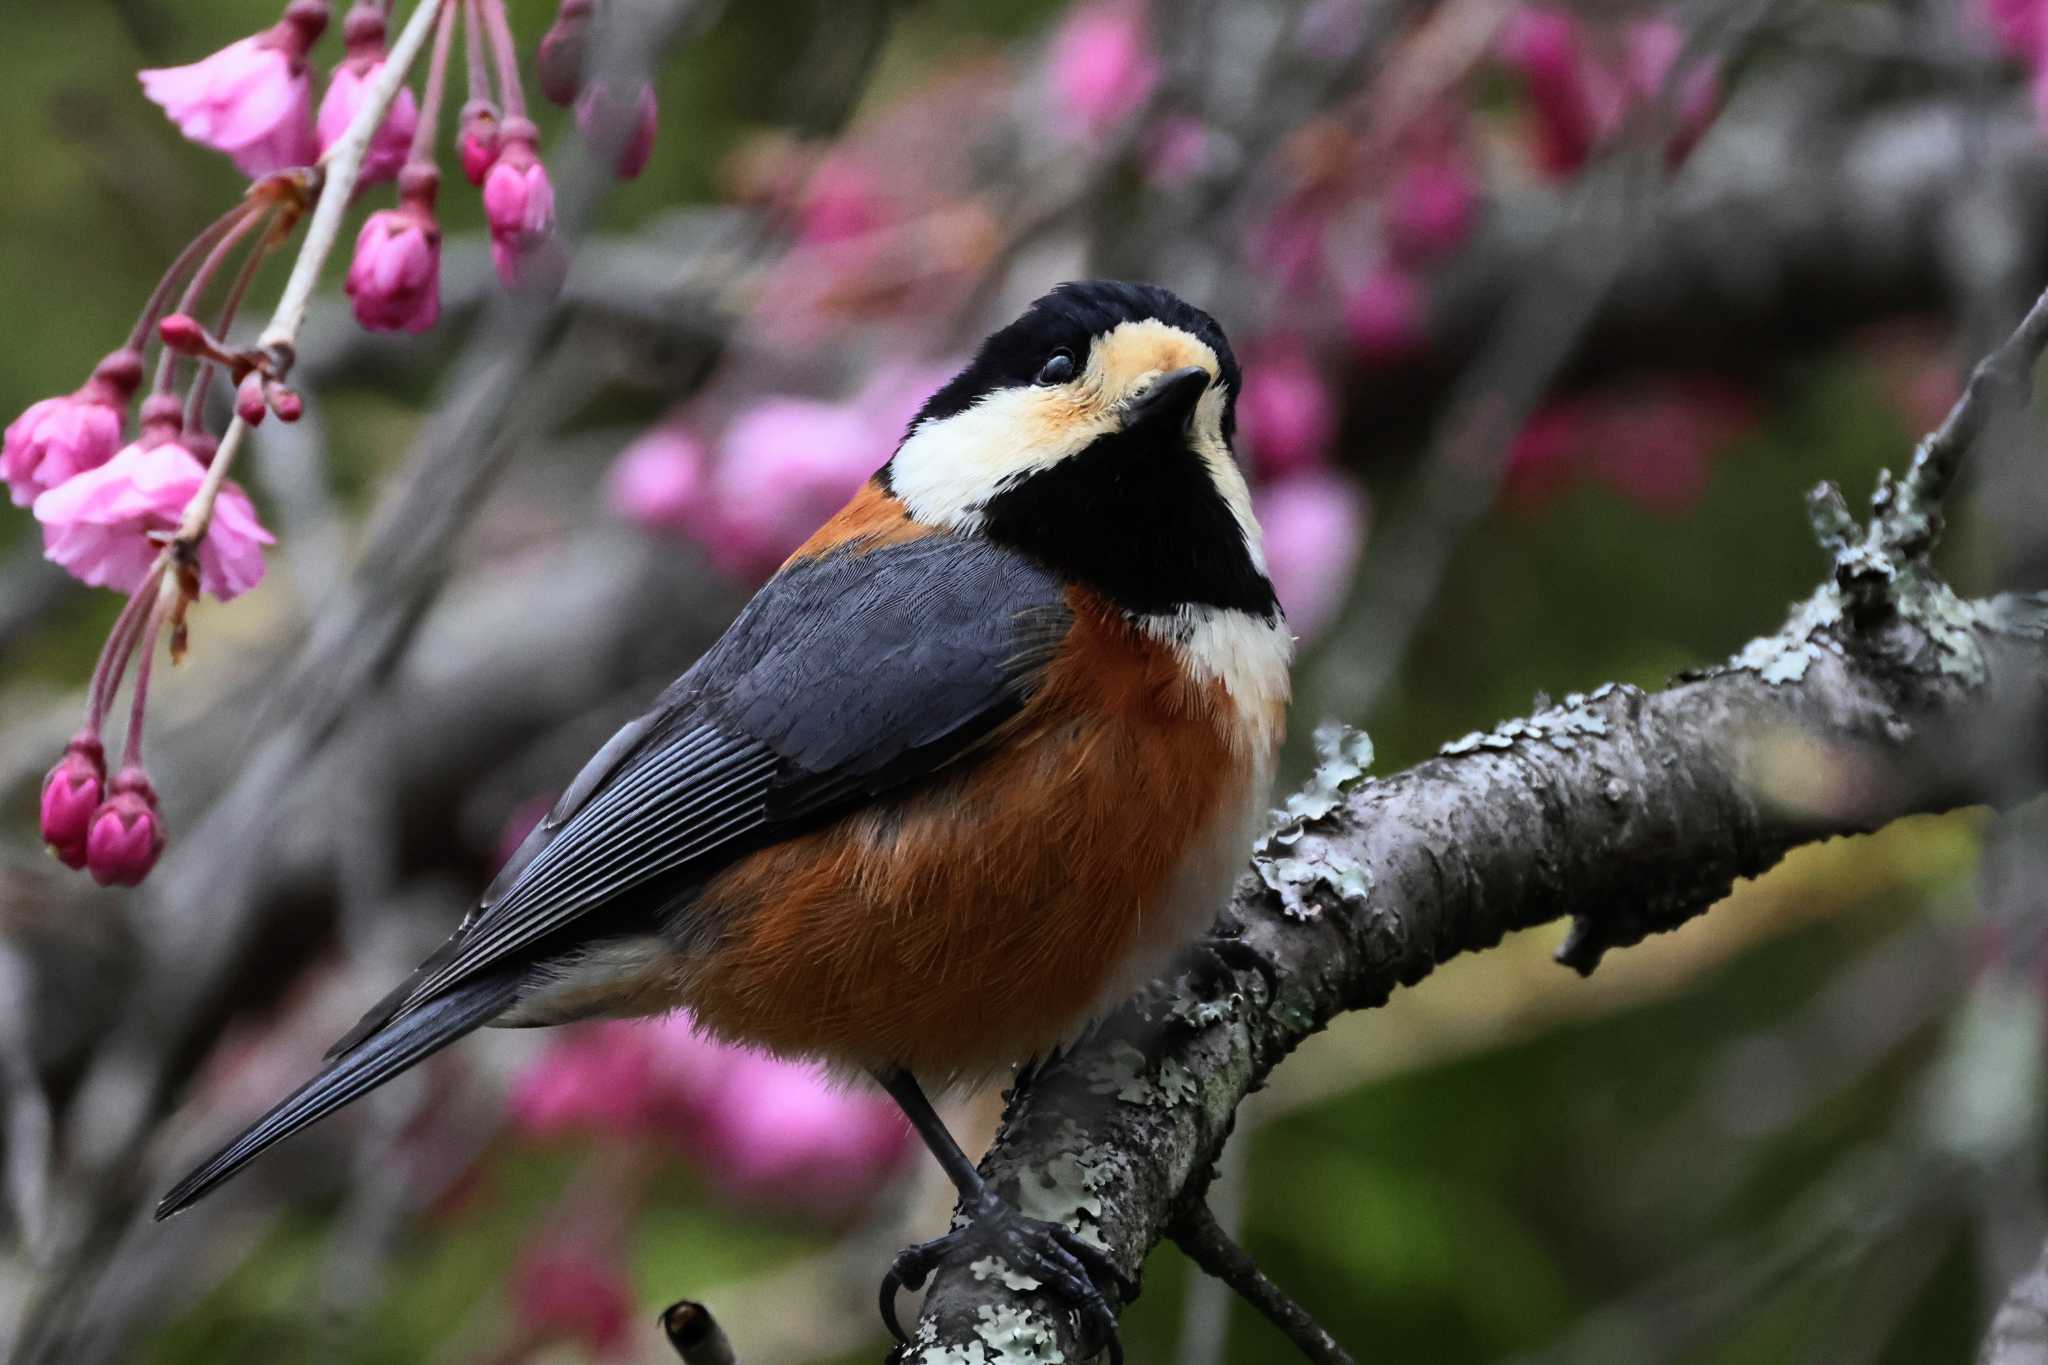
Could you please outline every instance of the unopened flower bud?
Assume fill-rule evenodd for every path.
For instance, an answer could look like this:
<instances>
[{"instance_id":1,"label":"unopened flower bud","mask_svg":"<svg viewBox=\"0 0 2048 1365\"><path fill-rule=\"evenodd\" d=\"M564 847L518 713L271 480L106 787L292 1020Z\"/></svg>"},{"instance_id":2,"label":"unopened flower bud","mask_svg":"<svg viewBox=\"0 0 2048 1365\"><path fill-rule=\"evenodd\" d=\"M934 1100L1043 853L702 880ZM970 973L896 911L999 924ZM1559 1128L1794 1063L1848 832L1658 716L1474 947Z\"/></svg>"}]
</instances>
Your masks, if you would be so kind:
<instances>
[{"instance_id":1,"label":"unopened flower bud","mask_svg":"<svg viewBox=\"0 0 2048 1365\"><path fill-rule=\"evenodd\" d=\"M264 380L264 390L271 411L282 421L288 423L296 422L303 416L304 406L302 396L294 389L279 380Z\"/></svg>"},{"instance_id":2,"label":"unopened flower bud","mask_svg":"<svg viewBox=\"0 0 2048 1365\"><path fill-rule=\"evenodd\" d=\"M42 838L54 856L71 868L83 868L87 859L87 835L92 816L100 805L106 778L103 747L97 736L83 731L71 740L60 760L46 776L41 795L40 820Z\"/></svg>"},{"instance_id":3,"label":"unopened flower bud","mask_svg":"<svg viewBox=\"0 0 2048 1365\"><path fill-rule=\"evenodd\" d=\"M461 113L458 143L459 156L465 176L473 185L481 186L498 157L500 148L499 114L495 106L485 100L467 102Z\"/></svg>"},{"instance_id":4,"label":"unopened flower bud","mask_svg":"<svg viewBox=\"0 0 2048 1365\"><path fill-rule=\"evenodd\" d=\"M174 351L188 355L198 354L207 348L207 336L203 325L187 313L172 313L162 318L158 325L158 333L164 344Z\"/></svg>"},{"instance_id":5,"label":"unopened flower bud","mask_svg":"<svg viewBox=\"0 0 2048 1365\"><path fill-rule=\"evenodd\" d=\"M252 371L242 379L237 388L235 400L235 413L250 426L260 425L269 411L263 390L264 380L260 372Z\"/></svg>"},{"instance_id":6,"label":"unopened flower bud","mask_svg":"<svg viewBox=\"0 0 2048 1365\"><path fill-rule=\"evenodd\" d=\"M574 103L581 89L586 58L589 22L593 7L592 0L562 0L554 22L540 40L536 65L539 83L545 98L558 106L567 107Z\"/></svg>"},{"instance_id":7,"label":"unopened flower bud","mask_svg":"<svg viewBox=\"0 0 2048 1365\"><path fill-rule=\"evenodd\" d=\"M622 100L605 84L597 81L584 90L575 103L576 120L586 142L602 158L606 159L619 179L635 179L649 162L658 126L658 106L652 86L643 82L630 100Z\"/></svg>"},{"instance_id":8,"label":"unopened flower bud","mask_svg":"<svg viewBox=\"0 0 2048 1365\"><path fill-rule=\"evenodd\" d=\"M144 770L132 765L121 770L113 779L108 797L92 815L86 838L85 868L100 885L138 886L155 864L165 846L165 833L155 793Z\"/></svg>"}]
</instances>

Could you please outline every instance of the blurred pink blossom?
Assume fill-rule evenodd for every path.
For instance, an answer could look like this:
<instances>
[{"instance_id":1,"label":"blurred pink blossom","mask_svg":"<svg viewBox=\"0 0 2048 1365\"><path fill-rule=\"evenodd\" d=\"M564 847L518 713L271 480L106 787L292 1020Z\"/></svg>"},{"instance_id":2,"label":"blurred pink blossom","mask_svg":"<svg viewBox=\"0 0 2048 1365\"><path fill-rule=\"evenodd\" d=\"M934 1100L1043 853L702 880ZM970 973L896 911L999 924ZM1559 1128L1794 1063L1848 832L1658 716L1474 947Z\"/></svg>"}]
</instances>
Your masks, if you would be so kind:
<instances>
[{"instance_id":1,"label":"blurred pink blossom","mask_svg":"<svg viewBox=\"0 0 2048 1365\"><path fill-rule=\"evenodd\" d=\"M1054 95L1086 135L1100 136L1136 111L1147 99L1160 74L1160 64L1151 47L1143 6L1132 0L1088 0L1071 11L1053 37L1048 58Z\"/></svg>"},{"instance_id":2,"label":"blurred pink blossom","mask_svg":"<svg viewBox=\"0 0 2048 1365\"><path fill-rule=\"evenodd\" d=\"M888 457L896 436L881 430L872 416L856 405L779 396L762 400L735 416L720 440L712 479L715 516L705 535L706 549L721 568L746 579L766 578L813 531L843 505Z\"/></svg>"},{"instance_id":3,"label":"blurred pink blossom","mask_svg":"<svg viewBox=\"0 0 2048 1365\"><path fill-rule=\"evenodd\" d=\"M537 153L538 130L524 118L508 118L501 124L496 155L483 179L483 198L494 263L505 285L517 287L529 278L529 268L551 242L555 224L555 197L550 178Z\"/></svg>"},{"instance_id":4,"label":"blurred pink blossom","mask_svg":"<svg viewBox=\"0 0 2048 1365\"><path fill-rule=\"evenodd\" d=\"M2041 0L1981 0L1973 8L1982 24L1991 31L2006 52L2024 64L2032 74L2032 90L2037 119L2048 125L2048 5Z\"/></svg>"},{"instance_id":5,"label":"blurred pink blossom","mask_svg":"<svg viewBox=\"0 0 2048 1365\"><path fill-rule=\"evenodd\" d=\"M585 87L574 106L578 127L587 144L601 152L609 151L611 168L620 179L637 179L650 161L659 124L658 101L652 85L642 83L631 99L623 99L602 82L594 82Z\"/></svg>"},{"instance_id":6,"label":"blurred pink blossom","mask_svg":"<svg viewBox=\"0 0 2048 1365\"><path fill-rule=\"evenodd\" d=\"M1188 183L1210 169L1216 158L1216 137L1198 117L1186 114L1175 114L1162 119L1149 131L1140 149L1140 159L1147 179L1158 188L1174 188Z\"/></svg>"},{"instance_id":7,"label":"blurred pink blossom","mask_svg":"<svg viewBox=\"0 0 2048 1365\"><path fill-rule=\"evenodd\" d=\"M566 1241L538 1246L522 1255L513 1273L512 1301L523 1334L536 1343L572 1342L597 1358L620 1356L630 1347L635 1304L626 1272L617 1259L582 1244Z\"/></svg>"},{"instance_id":8,"label":"blurred pink blossom","mask_svg":"<svg viewBox=\"0 0 2048 1365\"><path fill-rule=\"evenodd\" d=\"M33 513L43 526L46 556L89 585L134 592L161 548L150 534L175 531L206 473L201 461L177 440L149 446L138 440L103 465L81 473L37 497ZM208 532L198 547L202 588L224 602L255 586L264 574L263 548L275 539L259 522L247 494L231 481L221 488Z\"/></svg>"},{"instance_id":9,"label":"blurred pink blossom","mask_svg":"<svg viewBox=\"0 0 2048 1365\"><path fill-rule=\"evenodd\" d=\"M795 212L796 239L817 246L860 237L888 225L897 216L888 202L887 192L879 176L861 162L844 155L826 155L804 180L798 193Z\"/></svg>"},{"instance_id":10,"label":"blurred pink blossom","mask_svg":"<svg viewBox=\"0 0 2048 1365\"><path fill-rule=\"evenodd\" d=\"M333 72L318 109L315 125L319 152L324 155L345 133L385 63L385 19L375 4L357 3L343 24L347 54ZM395 178L406 161L420 113L411 89L401 87L373 138L363 160L359 184L374 185Z\"/></svg>"},{"instance_id":11,"label":"blurred pink blossom","mask_svg":"<svg viewBox=\"0 0 2048 1365\"><path fill-rule=\"evenodd\" d=\"M1254 489L1254 505L1263 533L1268 570L1292 631L1304 640L1314 638L1334 620L1348 595L1367 531L1367 501L1362 487L1334 471L1310 470L1281 477Z\"/></svg>"},{"instance_id":12,"label":"blurred pink blossom","mask_svg":"<svg viewBox=\"0 0 2048 1365\"><path fill-rule=\"evenodd\" d=\"M515 1126L536 1138L579 1132L625 1138L660 1138L676 1142L722 1192L742 1200L830 1215L846 1212L871 1195L910 1150L910 1131L890 1101L877 1095L847 1092L815 1066L715 1043L699 1034L686 1013L651 1020L610 1021L568 1033L549 1047L515 1082L510 1108Z\"/></svg>"},{"instance_id":13,"label":"blurred pink blossom","mask_svg":"<svg viewBox=\"0 0 2048 1365\"><path fill-rule=\"evenodd\" d=\"M1270 478L1323 464L1335 435L1337 416L1335 399L1306 346L1297 339L1284 337L1267 340L1248 349L1237 411L1245 448L1259 474Z\"/></svg>"},{"instance_id":14,"label":"blurred pink blossom","mask_svg":"<svg viewBox=\"0 0 2048 1365\"><path fill-rule=\"evenodd\" d=\"M1456 151L1446 150L1407 160L1388 188L1382 209L1389 250L1397 260L1418 264L1440 259L1458 249L1469 235L1478 211L1479 188L1468 164Z\"/></svg>"},{"instance_id":15,"label":"blurred pink blossom","mask_svg":"<svg viewBox=\"0 0 2048 1365\"><path fill-rule=\"evenodd\" d=\"M15 506L30 506L40 493L105 462L122 446L126 408L141 379L141 355L124 348L102 360L87 383L71 395L38 401L7 427L0 441L0 470Z\"/></svg>"},{"instance_id":16,"label":"blurred pink blossom","mask_svg":"<svg viewBox=\"0 0 2048 1365\"><path fill-rule=\"evenodd\" d=\"M474 185L481 187L497 159L501 145L499 110L487 100L472 100L465 104L460 114L458 137L458 157L466 178Z\"/></svg>"},{"instance_id":17,"label":"blurred pink blossom","mask_svg":"<svg viewBox=\"0 0 2048 1365\"><path fill-rule=\"evenodd\" d=\"M329 7L320 0L294 0L279 23L187 66L143 70L138 75L147 97L161 106L187 137L226 153L244 173L254 178L285 168L309 164L317 157L306 54L327 24Z\"/></svg>"},{"instance_id":18,"label":"blurred pink blossom","mask_svg":"<svg viewBox=\"0 0 2048 1365\"><path fill-rule=\"evenodd\" d=\"M1503 28L1497 49L1502 64L1522 78L1534 125L1537 165L1547 175L1563 179L1579 170L1599 146L1614 136L1633 113L1666 96L1670 77L1684 48L1685 34L1669 17L1654 15L1631 19L1613 35L1592 30L1573 10L1534 3L1517 9ZM1718 111L1721 87L1711 63L1698 62L1685 74L1673 95L1672 119L1665 146L1667 161L1675 165L1689 152Z\"/></svg>"},{"instance_id":19,"label":"blurred pink blossom","mask_svg":"<svg viewBox=\"0 0 2048 1365\"><path fill-rule=\"evenodd\" d=\"M705 526L710 497L708 453L704 443L684 420L672 417L647 430L621 453L606 479L609 507L622 519L648 530L695 534Z\"/></svg>"},{"instance_id":20,"label":"blurred pink blossom","mask_svg":"<svg viewBox=\"0 0 2048 1365\"><path fill-rule=\"evenodd\" d=\"M1428 299L1423 285L1414 275L1389 263L1380 265L1355 286L1343 301L1344 318L1351 341L1361 359L1368 364L1386 364L1408 359L1425 349L1428 341Z\"/></svg>"},{"instance_id":21,"label":"blurred pink blossom","mask_svg":"<svg viewBox=\"0 0 2048 1365\"><path fill-rule=\"evenodd\" d=\"M1745 394L1715 379L1678 377L1618 390L1554 400L1532 418L1509 451L1507 490L1525 505L1539 502L1576 483L1596 480L1648 510L1673 516L1691 509L1707 491L1716 457L1755 424L1755 405Z\"/></svg>"}]
</instances>

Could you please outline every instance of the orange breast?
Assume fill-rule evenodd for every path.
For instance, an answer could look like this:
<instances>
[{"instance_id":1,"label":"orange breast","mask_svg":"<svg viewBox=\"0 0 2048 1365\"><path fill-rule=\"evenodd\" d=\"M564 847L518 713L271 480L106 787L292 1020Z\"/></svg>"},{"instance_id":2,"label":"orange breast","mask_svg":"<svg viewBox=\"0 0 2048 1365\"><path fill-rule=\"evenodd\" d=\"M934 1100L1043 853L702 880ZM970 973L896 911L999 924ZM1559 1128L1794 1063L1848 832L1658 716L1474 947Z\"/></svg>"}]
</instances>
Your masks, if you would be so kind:
<instances>
[{"instance_id":1,"label":"orange breast","mask_svg":"<svg viewBox=\"0 0 2048 1365\"><path fill-rule=\"evenodd\" d=\"M1188 682L1166 647L1138 632L1094 594L1069 590L1076 623L1039 692L981 756L911 796L875 803L817 832L750 855L711 883L694 913L731 926L716 950L679 965L684 995L705 1025L730 1036L850 1063L907 1065L934 1077L984 1072L1055 1043L1085 1017L1133 954L1183 933L1186 915L1174 913L1175 883L1191 852L1215 835L1220 811L1241 807L1252 764L1231 752L1221 688Z\"/></svg>"}]
</instances>

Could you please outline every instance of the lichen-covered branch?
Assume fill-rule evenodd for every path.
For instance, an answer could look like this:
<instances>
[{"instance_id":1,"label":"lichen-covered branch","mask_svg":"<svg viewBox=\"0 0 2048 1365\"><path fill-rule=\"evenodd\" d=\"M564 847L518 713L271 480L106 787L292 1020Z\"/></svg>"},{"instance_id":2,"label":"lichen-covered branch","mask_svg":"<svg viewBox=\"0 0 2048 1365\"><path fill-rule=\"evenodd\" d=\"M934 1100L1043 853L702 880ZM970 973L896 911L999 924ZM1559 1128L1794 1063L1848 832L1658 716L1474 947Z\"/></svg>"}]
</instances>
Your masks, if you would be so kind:
<instances>
[{"instance_id":1,"label":"lichen-covered branch","mask_svg":"<svg viewBox=\"0 0 2048 1365\"><path fill-rule=\"evenodd\" d=\"M1907 602L1884 629L1868 633L1848 623L1837 590L1828 587L1723 667L1656 694L1616 684L1449 744L1440 756L1389 778L1364 778L1356 737L1328 744L1318 780L1290 803L1291 821L1265 841L1225 915L1272 965L1277 994L1253 971L1217 983L1184 977L1173 992L1131 1003L1084 1046L1039 1073L1014 1106L982 1170L1030 1214L1063 1220L1098 1242L1133 1276L1189 1200L1200 1198L1240 1102L1292 1049L1341 1011L1375 1006L1457 954L1494 946L1509 932L1572 917L1562 959L1589 971L1602 950L1680 926L1801 843L1872 830L1906 814L1942 810L2006 790L2006 764L2041 751L2048 714L2048 601L2028 596L1969 602L1932 594ZM1042 1299L956 1266L939 1274L905 1358L930 1365L1083 1358L1075 1322ZM1979 762L1986 730L1998 734L2001 763Z\"/></svg>"},{"instance_id":2,"label":"lichen-covered branch","mask_svg":"<svg viewBox=\"0 0 2048 1365\"><path fill-rule=\"evenodd\" d=\"M2048 1247L2044 1247L2040 1258L2013 1283L1992 1322L1978 1358L1978 1365L2048 1365Z\"/></svg>"}]
</instances>

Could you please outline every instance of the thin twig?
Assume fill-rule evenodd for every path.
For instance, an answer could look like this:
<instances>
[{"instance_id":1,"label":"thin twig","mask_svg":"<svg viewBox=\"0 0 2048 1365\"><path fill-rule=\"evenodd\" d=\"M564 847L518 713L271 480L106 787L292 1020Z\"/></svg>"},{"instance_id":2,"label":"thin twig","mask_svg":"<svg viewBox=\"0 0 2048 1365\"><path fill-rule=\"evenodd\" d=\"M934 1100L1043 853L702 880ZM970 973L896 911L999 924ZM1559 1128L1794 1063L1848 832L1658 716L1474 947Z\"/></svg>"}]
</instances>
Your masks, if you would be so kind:
<instances>
[{"instance_id":1,"label":"thin twig","mask_svg":"<svg viewBox=\"0 0 2048 1365\"><path fill-rule=\"evenodd\" d=\"M738 1365L738 1358L725 1332L706 1305L690 1300L680 1300L664 1310L658 1320L669 1342L684 1365Z\"/></svg>"},{"instance_id":2,"label":"thin twig","mask_svg":"<svg viewBox=\"0 0 2048 1365\"><path fill-rule=\"evenodd\" d=\"M1287 1337L1306 1359L1318 1365L1355 1365L1355 1359L1306 1309L1274 1282L1219 1224L1204 1200L1187 1203L1168 1231L1175 1243L1206 1273L1225 1283Z\"/></svg>"}]
</instances>

